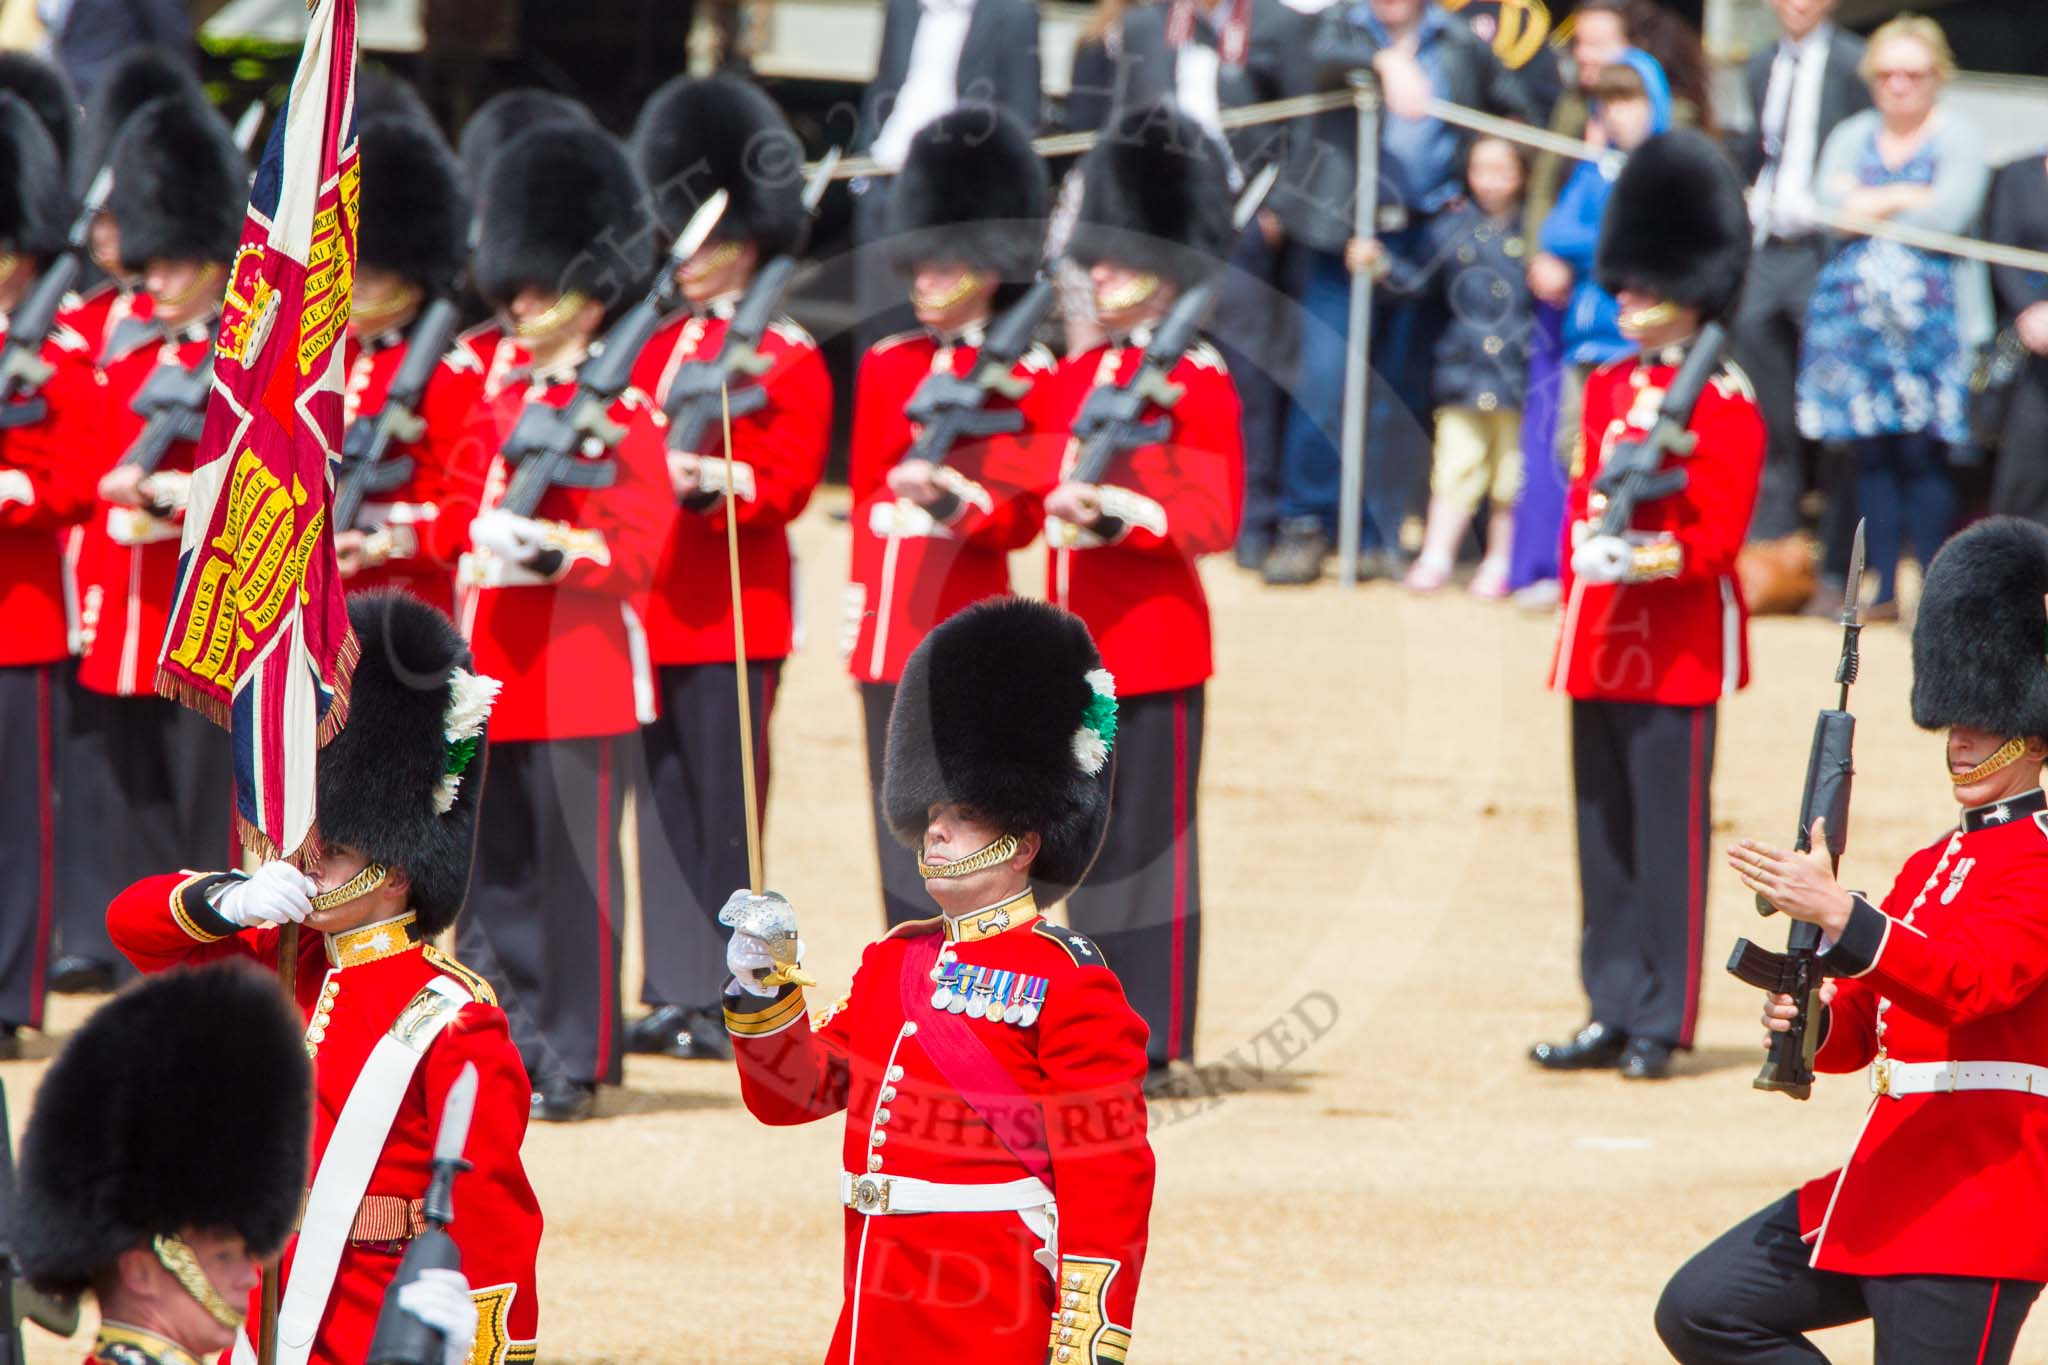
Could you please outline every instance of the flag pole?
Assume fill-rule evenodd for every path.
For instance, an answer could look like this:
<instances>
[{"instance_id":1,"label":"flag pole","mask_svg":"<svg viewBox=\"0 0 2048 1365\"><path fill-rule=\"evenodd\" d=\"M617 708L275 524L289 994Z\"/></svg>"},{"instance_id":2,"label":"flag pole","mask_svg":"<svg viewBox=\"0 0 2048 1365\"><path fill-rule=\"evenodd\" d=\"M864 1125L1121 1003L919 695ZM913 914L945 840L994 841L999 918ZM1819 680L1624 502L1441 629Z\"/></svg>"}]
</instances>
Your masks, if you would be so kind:
<instances>
[{"instance_id":1,"label":"flag pole","mask_svg":"<svg viewBox=\"0 0 2048 1365\"><path fill-rule=\"evenodd\" d=\"M277 1355L282 1247L263 1260L261 1267L261 1293L258 1335L258 1365L275 1365ZM286 1000L297 1008L296 989L297 967L300 925L288 922L279 931L279 957L276 972L278 983Z\"/></svg>"},{"instance_id":2,"label":"flag pole","mask_svg":"<svg viewBox=\"0 0 2048 1365\"><path fill-rule=\"evenodd\" d=\"M751 892L758 897L764 890L764 873L754 747L751 696L749 688L740 567L729 386L721 382L726 527L735 652L735 672L740 734L741 763L744 793L745 826Z\"/></svg>"}]
</instances>

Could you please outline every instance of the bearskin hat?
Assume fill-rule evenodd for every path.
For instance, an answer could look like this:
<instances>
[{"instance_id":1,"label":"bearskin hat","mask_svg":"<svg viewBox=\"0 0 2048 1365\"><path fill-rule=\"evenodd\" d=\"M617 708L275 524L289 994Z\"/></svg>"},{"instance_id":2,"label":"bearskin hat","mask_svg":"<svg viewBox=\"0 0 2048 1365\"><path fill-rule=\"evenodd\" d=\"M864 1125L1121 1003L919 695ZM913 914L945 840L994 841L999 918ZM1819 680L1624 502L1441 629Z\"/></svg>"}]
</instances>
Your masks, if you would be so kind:
<instances>
[{"instance_id":1,"label":"bearskin hat","mask_svg":"<svg viewBox=\"0 0 2048 1365\"><path fill-rule=\"evenodd\" d=\"M152 259L228 262L236 251L246 214L248 167L226 123L210 105L171 95L147 103L126 121L115 141L112 154L114 181L108 206L120 228L122 265L138 272Z\"/></svg>"},{"instance_id":2,"label":"bearskin hat","mask_svg":"<svg viewBox=\"0 0 2048 1365\"><path fill-rule=\"evenodd\" d=\"M355 90L355 114L359 127L372 120L393 117L407 118L431 128L438 126L424 99L411 81L380 65L367 64L357 67Z\"/></svg>"},{"instance_id":3,"label":"bearskin hat","mask_svg":"<svg viewBox=\"0 0 2048 1365\"><path fill-rule=\"evenodd\" d=\"M1654 136L1629 155L1609 198L1602 221L1594 272L1600 287L1616 295L1625 288L1643 290L1686 307L1698 308L1708 320L1726 315L1739 294L1751 252L1752 232L1741 181L1731 160L1712 139L1695 131L1681 129Z\"/></svg>"},{"instance_id":4,"label":"bearskin hat","mask_svg":"<svg viewBox=\"0 0 2048 1365\"><path fill-rule=\"evenodd\" d=\"M1201 125L1165 99L1121 113L1084 163L1082 211L1070 242L1069 255L1086 266L1108 258L1132 265L1145 265L1185 286L1200 282L1218 268L1234 242L1229 174L1221 147Z\"/></svg>"},{"instance_id":5,"label":"bearskin hat","mask_svg":"<svg viewBox=\"0 0 2048 1365\"><path fill-rule=\"evenodd\" d=\"M17 251L44 258L63 251L69 226L70 206L58 153L37 113L19 96L0 90L0 242Z\"/></svg>"},{"instance_id":6,"label":"bearskin hat","mask_svg":"<svg viewBox=\"0 0 2048 1365\"><path fill-rule=\"evenodd\" d=\"M204 104L205 94L190 64L168 49L150 44L130 49L120 57L94 87L85 120L82 153L73 163L80 189L108 161L118 135L128 119L145 105L170 95Z\"/></svg>"},{"instance_id":7,"label":"bearskin hat","mask_svg":"<svg viewBox=\"0 0 2048 1365\"><path fill-rule=\"evenodd\" d=\"M461 129L457 142L457 154L466 182L475 192L481 189L490 161L513 139L530 130L548 124L567 124L596 129L596 120L585 105L569 97L539 88L523 87L500 92L479 105Z\"/></svg>"},{"instance_id":8,"label":"bearskin hat","mask_svg":"<svg viewBox=\"0 0 2048 1365\"><path fill-rule=\"evenodd\" d=\"M50 62L26 52L0 51L0 90L17 95L32 109L52 143L60 164L68 167L78 134L77 100L71 84L61 69Z\"/></svg>"},{"instance_id":9,"label":"bearskin hat","mask_svg":"<svg viewBox=\"0 0 2048 1365\"><path fill-rule=\"evenodd\" d=\"M621 144L597 127L558 122L540 125L514 138L491 162L478 193L481 231L472 263L478 291L495 306L505 306L524 287L585 294L618 313L642 292L654 268L651 238L645 222L645 195Z\"/></svg>"},{"instance_id":10,"label":"bearskin hat","mask_svg":"<svg viewBox=\"0 0 2048 1365\"><path fill-rule=\"evenodd\" d=\"M897 690L886 739L883 805L893 833L907 848L920 849L930 805L949 801L972 807L1013 835L1036 831L1043 843L1030 872L1038 894L1047 905L1065 896L1083 881L1100 847L1109 815L1115 721L1114 687L1088 630L1076 616L1044 602L1012 597L988 600L962 611L933 630L908 659Z\"/></svg>"},{"instance_id":11,"label":"bearskin hat","mask_svg":"<svg viewBox=\"0 0 2048 1365\"><path fill-rule=\"evenodd\" d=\"M1935 556L1924 581L1912 638L1914 677L1911 695L1912 718L1917 725L1931 729L1962 725L2010 736L2048 736L2048 591L2048 529L2019 518L1994 516L1955 535Z\"/></svg>"},{"instance_id":12,"label":"bearskin hat","mask_svg":"<svg viewBox=\"0 0 2048 1365\"><path fill-rule=\"evenodd\" d=\"M392 272L434 293L446 289L460 276L468 256L471 210L455 156L434 128L409 117L387 114L370 119L358 129L358 151L363 171L359 226L359 260L362 265Z\"/></svg>"},{"instance_id":13,"label":"bearskin hat","mask_svg":"<svg viewBox=\"0 0 2048 1365\"><path fill-rule=\"evenodd\" d=\"M637 166L652 195L665 242L674 239L705 199L722 187L731 197L713 236L716 241L753 241L764 259L800 250L809 224L802 203L802 147L779 108L759 88L732 76L701 78L676 77L658 88L643 106L631 140Z\"/></svg>"},{"instance_id":14,"label":"bearskin hat","mask_svg":"<svg viewBox=\"0 0 2048 1365\"><path fill-rule=\"evenodd\" d=\"M349 846L377 862L403 869L411 882L411 902L423 934L437 934L453 923L467 896L474 854L477 811L484 779L485 721L498 684L469 673L470 650L448 616L404 591L382 590L351 594L347 608L361 655L353 673L348 724L321 750L317 771L317 823L322 842Z\"/></svg>"},{"instance_id":15,"label":"bearskin hat","mask_svg":"<svg viewBox=\"0 0 2048 1365\"><path fill-rule=\"evenodd\" d=\"M303 1047L303 1022L270 976L251 964L233 960L199 968L181 968L142 979L97 1010L62 1049L42 1081L22 1140L15 1250L24 1276L44 1293L75 1297L129 1248L194 1227L232 1228L259 1256L279 1247L296 1224L306 1185L312 1106L312 1071Z\"/></svg>"},{"instance_id":16,"label":"bearskin hat","mask_svg":"<svg viewBox=\"0 0 2048 1365\"><path fill-rule=\"evenodd\" d=\"M899 269L908 271L921 259L958 259L1013 282L1031 277L1041 254L1048 195L1044 163L1032 147L1029 134L1008 112L987 103L967 103L933 120L915 135L888 201L889 252Z\"/></svg>"}]
</instances>

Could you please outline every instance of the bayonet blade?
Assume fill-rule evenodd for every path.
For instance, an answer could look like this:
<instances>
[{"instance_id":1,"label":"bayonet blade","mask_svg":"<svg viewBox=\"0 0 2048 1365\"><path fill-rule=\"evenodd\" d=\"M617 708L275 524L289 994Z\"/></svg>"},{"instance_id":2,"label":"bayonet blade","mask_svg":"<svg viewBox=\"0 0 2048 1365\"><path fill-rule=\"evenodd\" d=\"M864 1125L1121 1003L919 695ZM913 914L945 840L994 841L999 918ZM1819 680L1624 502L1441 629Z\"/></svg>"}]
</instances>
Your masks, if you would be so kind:
<instances>
[{"instance_id":1,"label":"bayonet blade","mask_svg":"<svg viewBox=\"0 0 2048 1365\"><path fill-rule=\"evenodd\" d=\"M232 133L234 144L247 156L252 152L256 134L267 110L264 102L259 99L251 103L235 123Z\"/></svg>"},{"instance_id":2,"label":"bayonet blade","mask_svg":"<svg viewBox=\"0 0 2048 1365\"><path fill-rule=\"evenodd\" d=\"M1865 520L1859 519L1854 534L1848 574L1845 580L1843 611L1841 622L1844 626L1857 626L1860 622L1860 592L1865 566Z\"/></svg>"},{"instance_id":3,"label":"bayonet blade","mask_svg":"<svg viewBox=\"0 0 2048 1365\"><path fill-rule=\"evenodd\" d=\"M711 237L729 204L730 196L727 190L720 188L707 197L692 216L678 236L669 253L671 264L680 264L691 258Z\"/></svg>"},{"instance_id":4,"label":"bayonet blade","mask_svg":"<svg viewBox=\"0 0 2048 1365\"><path fill-rule=\"evenodd\" d=\"M1246 227L1260 208L1279 176L1280 168L1277 161L1269 161L1252 179L1238 198L1232 216L1233 226L1240 232Z\"/></svg>"},{"instance_id":5,"label":"bayonet blade","mask_svg":"<svg viewBox=\"0 0 2048 1365\"><path fill-rule=\"evenodd\" d=\"M434 1161L438 1163L462 1160L473 1115L479 1080L476 1065L468 1062L450 1087L445 1101L435 1142Z\"/></svg>"},{"instance_id":6,"label":"bayonet blade","mask_svg":"<svg viewBox=\"0 0 2048 1365\"><path fill-rule=\"evenodd\" d=\"M828 149L816 165L802 193L802 202L807 216L815 217L836 168L843 156L843 150L836 146Z\"/></svg>"}]
</instances>

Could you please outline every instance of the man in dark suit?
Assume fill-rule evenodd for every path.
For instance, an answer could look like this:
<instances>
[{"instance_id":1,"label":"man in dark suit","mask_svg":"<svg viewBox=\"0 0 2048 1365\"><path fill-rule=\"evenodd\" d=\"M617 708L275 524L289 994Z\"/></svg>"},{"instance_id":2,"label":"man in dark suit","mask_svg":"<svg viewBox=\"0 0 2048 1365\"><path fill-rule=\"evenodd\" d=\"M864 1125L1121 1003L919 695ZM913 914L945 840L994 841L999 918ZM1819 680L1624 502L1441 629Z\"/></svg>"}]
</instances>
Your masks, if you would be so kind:
<instances>
[{"instance_id":1,"label":"man in dark suit","mask_svg":"<svg viewBox=\"0 0 2048 1365\"><path fill-rule=\"evenodd\" d=\"M152 44L192 60L192 24L185 5L174 0L47 0L39 7L49 37L51 55L66 72L81 100L89 99L104 72L130 48Z\"/></svg>"},{"instance_id":2,"label":"man in dark suit","mask_svg":"<svg viewBox=\"0 0 2048 1365\"><path fill-rule=\"evenodd\" d=\"M1770 431L1768 456L1750 532L1751 543L1784 541L1799 531L1798 501L1810 462L1809 444L1800 437L1795 418L1794 385L1806 307L1826 251L1825 235L1806 216L1817 158L1829 134L1846 117L1870 106L1870 95L1857 70L1863 54L1863 41L1832 23L1836 0L1769 0L1780 22L1782 39L1752 55L1745 74L1755 130L1739 148L1755 191L1751 201L1758 242L1747 285L1731 327L1735 356L1753 382ZM1780 556L1759 546L1749 557L1767 578ZM1803 549L1790 553L1803 564Z\"/></svg>"},{"instance_id":3,"label":"man in dark suit","mask_svg":"<svg viewBox=\"0 0 2048 1365\"><path fill-rule=\"evenodd\" d=\"M1035 0L889 0L876 78L863 96L862 121L856 150L871 156L891 173L901 166L915 133L965 99L992 104L1013 115L1024 128L1035 133L1041 122L1040 19ZM864 345L901 327L893 324L905 310L900 280L877 254L871 269L864 260L856 273L857 331ZM864 258L886 233L887 178L875 177L854 180L854 239Z\"/></svg>"},{"instance_id":4,"label":"man in dark suit","mask_svg":"<svg viewBox=\"0 0 2048 1365\"><path fill-rule=\"evenodd\" d=\"M1131 10L1124 16L1115 90L1117 108L1139 108L1168 97L1225 143L1233 164L1235 189L1270 163L1297 170L1290 139L1297 123L1283 122L1243 128L1223 137L1214 120L1222 110L1309 93L1306 57L1314 21L1278 0L1174 0ZM1284 385L1293 372L1296 310L1290 305L1289 235L1282 216L1268 207L1241 234L1219 283L1217 309L1206 331L1222 352L1239 391L1245 447L1245 501L1236 554L1241 566L1258 570L1270 549L1279 513L1282 444L1287 410Z\"/></svg>"}]
</instances>

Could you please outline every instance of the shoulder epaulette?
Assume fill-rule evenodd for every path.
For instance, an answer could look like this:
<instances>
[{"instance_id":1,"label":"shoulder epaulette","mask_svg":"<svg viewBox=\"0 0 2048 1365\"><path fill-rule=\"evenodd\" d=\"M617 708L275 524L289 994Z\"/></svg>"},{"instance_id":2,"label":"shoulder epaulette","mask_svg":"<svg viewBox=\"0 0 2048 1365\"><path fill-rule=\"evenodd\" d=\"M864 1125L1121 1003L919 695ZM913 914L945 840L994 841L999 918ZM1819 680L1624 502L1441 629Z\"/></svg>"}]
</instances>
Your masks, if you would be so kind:
<instances>
[{"instance_id":1,"label":"shoulder epaulette","mask_svg":"<svg viewBox=\"0 0 2048 1365\"><path fill-rule=\"evenodd\" d=\"M1187 351L1185 358L1199 368L1209 369L1222 374L1228 374L1228 367L1220 352L1207 340L1198 340Z\"/></svg>"},{"instance_id":2,"label":"shoulder epaulette","mask_svg":"<svg viewBox=\"0 0 2048 1365\"><path fill-rule=\"evenodd\" d=\"M1052 373L1058 369L1058 361L1049 348L1042 343L1034 343L1019 357L1018 368L1035 373Z\"/></svg>"},{"instance_id":3,"label":"shoulder epaulette","mask_svg":"<svg viewBox=\"0 0 2048 1365\"><path fill-rule=\"evenodd\" d=\"M498 1002L494 990L483 977L434 945L430 943L423 946L422 954L428 963L466 989L475 1002L496 1006Z\"/></svg>"},{"instance_id":4,"label":"shoulder epaulette","mask_svg":"<svg viewBox=\"0 0 2048 1365\"><path fill-rule=\"evenodd\" d=\"M869 348L869 353L879 355L894 349L912 340L927 335L922 329L911 329L888 335L874 342Z\"/></svg>"},{"instance_id":5,"label":"shoulder epaulette","mask_svg":"<svg viewBox=\"0 0 2048 1365\"><path fill-rule=\"evenodd\" d=\"M1106 958L1098 947L1084 935L1077 931L1041 916L1032 926L1032 931L1057 943L1077 965L1107 966Z\"/></svg>"},{"instance_id":6,"label":"shoulder epaulette","mask_svg":"<svg viewBox=\"0 0 2048 1365\"><path fill-rule=\"evenodd\" d=\"M944 916L933 916L927 918L909 921L894 926L885 933L884 939L920 937L925 934L939 931Z\"/></svg>"},{"instance_id":7,"label":"shoulder epaulette","mask_svg":"<svg viewBox=\"0 0 2048 1365\"><path fill-rule=\"evenodd\" d=\"M769 331L793 347L817 349L817 342L803 326L787 316L782 316L774 319L769 326Z\"/></svg>"},{"instance_id":8,"label":"shoulder epaulette","mask_svg":"<svg viewBox=\"0 0 2048 1365\"><path fill-rule=\"evenodd\" d=\"M1724 359L1714 378L1715 384L1728 396L1741 398L1751 402L1756 402L1756 394L1752 382L1742 368L1732 359Z\"/></svg>"}]
</instances>

